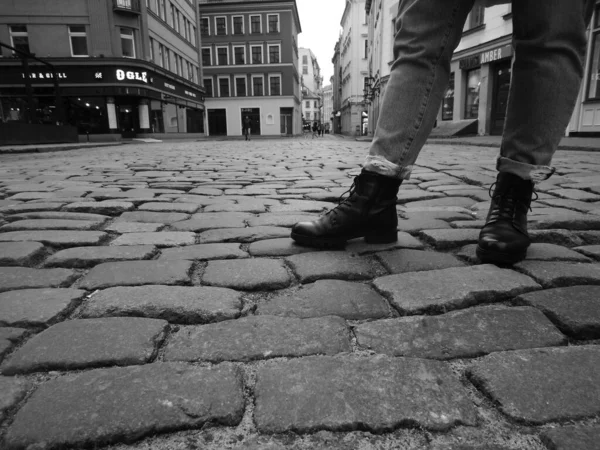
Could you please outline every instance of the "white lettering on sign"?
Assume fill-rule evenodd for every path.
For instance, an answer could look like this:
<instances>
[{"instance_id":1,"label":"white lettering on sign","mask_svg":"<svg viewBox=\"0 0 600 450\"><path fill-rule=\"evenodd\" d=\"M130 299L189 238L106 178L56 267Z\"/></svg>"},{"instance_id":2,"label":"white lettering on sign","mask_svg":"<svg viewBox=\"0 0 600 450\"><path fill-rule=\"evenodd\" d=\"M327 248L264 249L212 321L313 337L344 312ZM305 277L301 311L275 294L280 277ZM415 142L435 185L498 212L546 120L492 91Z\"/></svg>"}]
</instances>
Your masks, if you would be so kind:
<instances>
[{"instance_id":1,"label":"white lettering on sign","mask_svg":"<svg viewBox=\"0 0 600 450\"><path fill-rule=\"evenodd\" d=\"M598 73L593 73L591 76L591 80L594 81L600 81L600 72L596 72Z\"/></svg>"},{"instance_id":2,"label":"white lettering on sign","mask_svg":"<svg viewBox=\"0 0 600 450\"><path fill-rule=\"evenodd\" d=\"M126 79L129 80L135 80L142 81L148 84L147 76L147 72L125 71L121 69L116 69L116 76L117 80L122 81Z\"/></svg>"},{"instance_id":3,"label":"white lettering on sign","mask_svg":"<svg viewBox=\"0 0 600 450\"><path fill-rule=\"evenodd\" d=\"M98 79L102 79L103 77L103 76L102 72L96 72L95 74L95 78Z\"/></svg>"},{"instance_id":4,"label":"white lettering on sign","mask_svg":"<svg viewBox=\"0 0 600 450\"><path fill-rule=\"evenodd\" d=\"M185 90L186 91L184 91L186 95L196 98L197 97L195 93Z\"/></svg>"},{"instance_id":5,"label":"white lettering on sign","mask_svg":"<svg viewBox=\"0 0 600 450\"><path fill-rule=\"evenodd\" d=\"M32 79L53 79L54 77L52 73L33 72L29 74L29 78ZM66 79L67 77L66 73L56 73L56 78L61 79ZM25 73L22 73L22 78L26 78L26 77Z\"/></svg>"},{"instance_id":6,"label":"white lettering on sign","mask_svg":"<svg viewBox=\"0 0 600 450\"><path fill-rule=\"evenodd\" d=\"M174 90L177 88L173 85L165 82L164 85L167 88Z\"/></svg>"}]
</instances>

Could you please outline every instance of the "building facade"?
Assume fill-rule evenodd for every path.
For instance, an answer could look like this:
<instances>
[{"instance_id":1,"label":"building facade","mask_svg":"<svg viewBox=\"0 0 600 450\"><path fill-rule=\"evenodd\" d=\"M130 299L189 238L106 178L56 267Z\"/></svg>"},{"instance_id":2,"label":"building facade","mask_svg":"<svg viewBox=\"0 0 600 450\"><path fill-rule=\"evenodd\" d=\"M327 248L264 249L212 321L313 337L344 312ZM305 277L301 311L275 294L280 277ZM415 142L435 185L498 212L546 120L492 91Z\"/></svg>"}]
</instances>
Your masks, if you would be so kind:
<instances>
[{"instance_id":1,"label":"building facade","mask_svg":"<svg viewBox=\"0 0 600 450\"><path fill-rule=\"evenodd\" d=\"M316 57L310 49L300 47L299 52L299 66L301 70L302 115L305 129L309 123L319 122L323 123L322 108L322 78L319 64Z\"/></svg>"},{"instance_id":2,"label":"building facade","mask_svg":"<svg viewBox=\"0 0 600 450\"><path fill-rule=\"evenodd\" d=\"M92 0L78 1L58 0L51 2L35 0L26 2L0 2L0 42L43 59L54 66L55 72L33 59L26 65L7 48L0 48L0 115L4 121L25 120L46 123L66 122L77 127L80 134L121 134L124 138L149 133L204 133L204 90L199 84L199 44L194 6L191 0ZM58 79L63 104L58 109L55 103L54 78ZM63 110L62 119L56 114L59 109ZM24 117L23 111L28 111L28 118Z\"/></svg>"},{"instance_id":3,"label":"building facade","mask_svg":"<svg viewBox=\"0 0 600 450\"><path fill-rule=\"evenodd\" d=\"M369 48L366 4L366 0L347 0L341 23L343 31L341 37L339 62L341 73L341 77L340 133L348 135L359 135L364 134L364 127L365 119L368 115L366 102L363 97L363 93L368 77L368 58Z\"/></svg>"},{"instance_id":4,"label":"building facade","mask_svg":"<svg viewBox=\"0 0 600 450\"><path fill-rule=\"evenodd\" d=\"M333 122L334 118L333 114L334 110L333 105L333 85L329 84L322 89L323 115L323 120L325 127L326 132L330 133L333 128Z\"/></svg>"},{"instance_id":5,"label":"building facade","mask_svg":"<svg viewBox=\"0 0 600 450\"><path fill-rule=\"evenodd\" d=\"M341 115L342 93L342 72L340 55L341 35L334 47L334 54L332 58L332 62L334 69L334 73L331 79L332 83L333 110L332 115L332 121L333 125L332 132L334 133L341 134Z\"/></svg>"},{"instance_id":6,"label":"building facade","mask_svg":"<svg viewBox=\"0 0 600 450\"><path fill-rule=\"evenodd\" d=\"M252 124L251 131L253 135L293 135L301 133L301 100L297 37L302 32L295 0L263 0L259 1L227 0L216 2L209 0L198 0L198 21L200 25L202 65L203 70L202 79L207 94L206 103L209 135L241 136L243 119L248 115Z\"/></svg>"}]
</instances>

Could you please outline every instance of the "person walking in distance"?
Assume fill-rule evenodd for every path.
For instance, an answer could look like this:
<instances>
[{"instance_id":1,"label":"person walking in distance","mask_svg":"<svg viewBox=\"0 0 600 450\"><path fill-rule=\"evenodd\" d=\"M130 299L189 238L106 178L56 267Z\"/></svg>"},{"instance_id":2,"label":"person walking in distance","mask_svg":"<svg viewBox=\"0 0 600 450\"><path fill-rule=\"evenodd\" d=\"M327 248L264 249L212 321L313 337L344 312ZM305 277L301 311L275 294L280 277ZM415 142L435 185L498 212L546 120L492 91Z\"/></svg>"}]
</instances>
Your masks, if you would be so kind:
<instances>
[{"instance_id":1,"label":"person walking in distance","mask_svg":"<svg viewBox=\"0 0 600 450\"><path fill-rule=\"evenodd\" d=\"M312 125L312 139L316 138L314 137L317 136L318 138L317 133L317 123L315 120Z\"/></svg>"},{"instance_id":2,"label":"person walking in distance","mask_svg":"<svg viewBox=\"0 0 600 450\"><path fill-rule=\"evenodd\" d=\"M496 162L497 180L490 188L491 204L484 225L480 232L476 252L482 262L498 264L512 264L525 258L530 239L527 230L527 216L536 184L550 177L556 169L551 166L552 157L569 122L583 77L587 27L595 4L594 0L512 0L514 60L506 116L500 151ZM463 26L476 0L401 0L398 9L394 42L394 58L375 133L360 174L355 178L348 197L316 221L296 223L290 236L299 244L317 247L332 247L344 245L347 240L360 237L371 243L389 243L397 240L396 196L402 182L410 177L411 171L436 119L449 79L451 57L461 38Z\"/></svg>"},{"instance_id":3,"label":"person walking in distance","mask_svg":"<svg viewBox=\"0 0 600 450\"><path fill-rule=\"evenodd\" d=\"M252 139L250 139L251 131L251 121L249 117L250 116L245 116L243 123L245 140L248 141Z\"/></svg>"}]
</instances>

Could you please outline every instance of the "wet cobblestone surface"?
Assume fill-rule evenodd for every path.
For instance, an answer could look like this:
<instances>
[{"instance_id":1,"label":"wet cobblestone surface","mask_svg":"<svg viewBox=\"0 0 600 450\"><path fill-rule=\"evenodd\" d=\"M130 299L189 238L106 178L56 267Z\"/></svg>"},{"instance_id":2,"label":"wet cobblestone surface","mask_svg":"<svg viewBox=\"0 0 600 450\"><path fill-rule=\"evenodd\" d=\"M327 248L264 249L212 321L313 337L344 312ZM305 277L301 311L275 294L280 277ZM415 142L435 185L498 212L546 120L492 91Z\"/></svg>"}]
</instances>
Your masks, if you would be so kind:
<instances>
[{"instance_id":1,"label":"wet cobblestone surface","mask_svg":"<svg viewBox=\"0 0 600 450\"><path fill-rule=\"evenodd\" d=\"M495 175L496 148L426 145L411 178L402 185L398 198L398 243L373 245L355 239L343 249L321 251L299 246L288 237L293 223L314 218L333 205L359 172L369 143L328 136L308 141L297 139L137 144L39 154L0 155L0 449L109 448L115 450L277 449L596 450L600 433L600 152L560 151L555 155L556 174L541 186L530 217L533 243L526 260L509 268L478 262L473 248L489 203L486 192Z\"/></svg>"}]
</instances>

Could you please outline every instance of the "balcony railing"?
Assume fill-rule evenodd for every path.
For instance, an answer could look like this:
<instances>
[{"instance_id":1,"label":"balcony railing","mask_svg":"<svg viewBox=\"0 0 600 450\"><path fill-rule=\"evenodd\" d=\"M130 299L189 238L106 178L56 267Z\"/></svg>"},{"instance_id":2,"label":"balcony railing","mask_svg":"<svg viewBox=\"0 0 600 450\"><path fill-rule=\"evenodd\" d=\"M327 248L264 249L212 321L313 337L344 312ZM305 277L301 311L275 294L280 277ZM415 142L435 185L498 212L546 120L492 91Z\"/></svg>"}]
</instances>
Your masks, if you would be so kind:
<instances>
[{"instance_id":1,"label":"balcony railing","mask_svg":"<svg viewBox=\"0 0 600 450\"><path fill-rule=\"evenodd\" d=\"M140 0L113 0L113 10L115 11L128 12L136 14L141 14L141 9Z\"/></svg>"}]
</instances>

